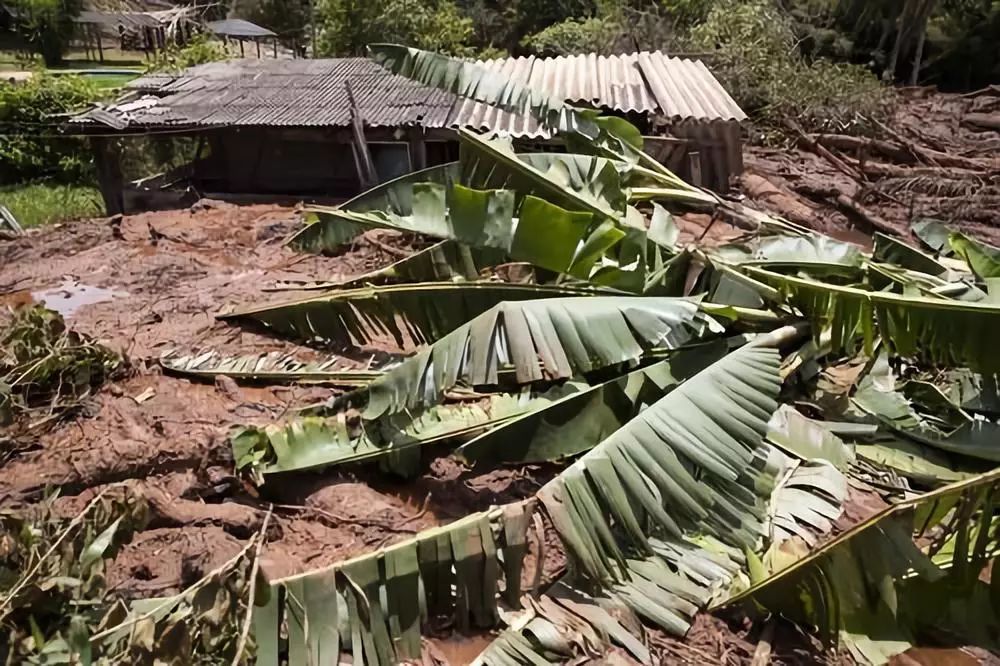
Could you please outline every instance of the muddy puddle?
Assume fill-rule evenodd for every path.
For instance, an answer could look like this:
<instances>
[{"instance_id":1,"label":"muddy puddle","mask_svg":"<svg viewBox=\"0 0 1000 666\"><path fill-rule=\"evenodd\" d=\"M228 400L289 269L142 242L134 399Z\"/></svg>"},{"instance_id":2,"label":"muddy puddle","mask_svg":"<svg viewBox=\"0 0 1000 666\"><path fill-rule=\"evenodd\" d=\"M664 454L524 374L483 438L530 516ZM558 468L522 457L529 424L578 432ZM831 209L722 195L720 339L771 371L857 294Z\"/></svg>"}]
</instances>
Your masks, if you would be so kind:
<instances>
[{"instance_id":1,"label":"muddy puddle","mask_svg":"<svg viewBox=\"0 0 1000 666\"><path fill-rule=\"evenodd\" d=\"M108 302L116 298L128 297L129 293L123 290L115 290L87 285L71 279L66 279L58 287L30 292L30 300L36 303L41 304L65 317L71 316L84 306Z\"/></svg>"}]
</instances>

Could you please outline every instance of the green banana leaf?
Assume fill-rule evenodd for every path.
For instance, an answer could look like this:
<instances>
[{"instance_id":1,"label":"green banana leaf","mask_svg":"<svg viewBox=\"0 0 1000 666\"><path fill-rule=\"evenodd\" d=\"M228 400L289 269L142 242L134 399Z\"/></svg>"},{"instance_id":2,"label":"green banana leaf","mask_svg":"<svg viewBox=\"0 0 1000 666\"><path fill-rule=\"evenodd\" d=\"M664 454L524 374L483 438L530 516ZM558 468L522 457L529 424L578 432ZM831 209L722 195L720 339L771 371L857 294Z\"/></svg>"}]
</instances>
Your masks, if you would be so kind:
<instances>
[{"instance_id":1,"label":"green banana leaf","mask_svg":"<svg viewBox=\"0 0 1000 666\"><path fill-rule=\"evenodd\" d=\"M460 383L473 387L498 385L500 369L513 366L517 384L568 379L601 369L636 362L652 348L675 349L723 331L723 326L700 310L698 303L683 299L619 296L596 296L588 298L565 298L501 303L461 326L373 382L362 395L352 394L339 402L365 401L365 419L371 419L405 410L417 410L439 402L444 392Z\"/></svg>"},{"instance_id":2,"label":"green banana leaf","mask_svg":"<svg viewBox=\"0 0 1000 666\"><path fill-rule=\"evenodd\" d=\"M1000 628L1000 605L995 591L980 576L1000 548L1000 530L996 529L995 511L1000 500L1000 471L996 470L896 504L851 529L797 563L760 582L727 603L748 602L818 631L826 644L844 643L859 662L881 664L924 639L996 649ZM994 582L999 568L993 566Z\"/></svg>"},{"instance_id":3,"label":"green banana leaf","mask_svg":"<svg viewBox=\"0 0 1000 666\"><path fill-rule=\"evenodd\" d=\"M458 283L422 283L338 290L297 300L244 309L218 316L222 320L253 321L279 334L306 341L338 346L362 346L380 338L391 337L399 347L418 345L438 340L471 319L505 302L563 297L582 297L597 293L593 290L559 286L525 285L490 281Z\"/></svg>"},{"instance_id":4,"label":"green banana leaf","mask_svg":"<svg viewBox=\"0 0 1000 666\"><path fill-rule=\"evenodd\" d=\"M473 514L446 526L425 530L413 538L321 570L272 581L267 605L254 607L254 636L258 647L257 666L278 666L282 632L287 636L287 664L343 663L344 655L355 664L387 666L421 657L421 627L431 618L449 618L459 631L491 627L497 622L500 590L509 605L517 606L520 596L521 570L527 549L527 534L534 503L527 501Z\"/></svg>"},{"instance_id":5,"label":"green banana leaf","mask_svg":"<svg viewBox=\"0 0 1000 666\"><path fill-rule=\"evenodd\" d=\"M929 363L946 366L966 366L977 371L993 374L1000 370L1000 356L993 345L992 334L1000 323L1000 306L977 303L969 303L870 291L851 287L833 285L777 273L752 266L741 266L747 276L777 290L781 300L799 309L812 322L817 338L823 331L830 330L832 350L852 353L858 350L860 342L867 353L872 352L877 337L892 354L917 358Z\"/></svg>"},{"instance_id":6,"label":"green banana leaf","mask_svg":"<svg viewBox=\"0 0 1000 666\"><path fill-rule=\"evenodd\" d=\"M378 461L386 468L402 476L408 476L420 459L418 447L432 443L472 436L529 412L541 409L588 388L585 384L569 382L542 393L496 394L477 402L442 405L425 410L416 416L397 414L365 426L343 414L328 416L311 415L294 417L286 422L262 427L246 426L235 429L230 439L237 467L250 471L260 480L268 475L366 461Z\"/></svg>"},{"instance_id":7,"label":"green banana leaf","mask_svg":"<svg viewBox=\"0 0 1000 666\"><path fill-rule=\"evenodd\" d=\"M723 357L728 351L727 341L720 340L672 352L667 359L606 382L579 391L493 428L474 438L458 449L457 454L470 462L535 462L557 460L588 450L620 428L637 415L644 406L658 400L685 380Z\"/></svg>"},{"instance_id":8,"label":"green banana leaf","mask_svg":"<svg viewBox=\"0 0 1000 666\"><path fill-rule=\"evenodd\" d=\"M1000 278L1000 249L957 232L952 232L949 238L949 244L955 254L963 258L969 265L973 273L982 280Z\"/></svg>"},{"instance_id":9,"label":"green banana leaf","mask_svg":"<svg viewBox=\"0 0 1000 666\"><path fill-rule=\"evenodd\" d=\"M874 235L874 245L873 256L876 260L936 276L946 276L949 272L949 268L940 263L932 257L901 241L877 232Z\"/></svg>"},{"instance_id":10,"label":"green banana leaf","mask_svg":"<svg viewBox=\"0 0 1000 666\"><path fill-rule=\"evenodd\" d=\"M935 386L926 382L910 381L891 389L869 376L862 380L852 400L855 405L894 432L931 447L970 458L1000 463L1000 425L988 419L971 417L955 405Z\"/></svg>"}]
</instances>

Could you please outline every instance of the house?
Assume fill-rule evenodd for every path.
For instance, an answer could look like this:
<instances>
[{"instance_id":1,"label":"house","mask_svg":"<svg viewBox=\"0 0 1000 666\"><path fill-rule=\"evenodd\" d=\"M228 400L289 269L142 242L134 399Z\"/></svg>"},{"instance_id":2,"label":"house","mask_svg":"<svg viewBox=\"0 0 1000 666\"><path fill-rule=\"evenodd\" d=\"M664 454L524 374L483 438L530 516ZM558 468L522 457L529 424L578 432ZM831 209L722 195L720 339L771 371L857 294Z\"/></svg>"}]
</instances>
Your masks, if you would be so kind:
<instances>
[{"instance_id":1,"label":"house","mask_svg":"<svg viewBox=\"0 0 1000 666\"><path fill-rule=\"evenodd\" d=\"M532 119L464 99L393 74L365 57L309 60L244 59L204 64L176 74L149 74L128 84L129 92L113 105L92 109L71 120L70 130L93 137L102 189L110 212L124 208L122 177L111 138L151 134L197 137L198 151L186 174L199 192L348 197L370 185L414 170L457 159L457 128L507 133L524 149L560 141ZM728 190L730 177L742 171L740 124L746 117L702 62L672 58L657 52L604 57L593 55L553 58L514 58L482 62L483 66L578 105L595 107L628 118L647 135L647 151L689 180L720 191Z\"/></svg>"}]
</instances>

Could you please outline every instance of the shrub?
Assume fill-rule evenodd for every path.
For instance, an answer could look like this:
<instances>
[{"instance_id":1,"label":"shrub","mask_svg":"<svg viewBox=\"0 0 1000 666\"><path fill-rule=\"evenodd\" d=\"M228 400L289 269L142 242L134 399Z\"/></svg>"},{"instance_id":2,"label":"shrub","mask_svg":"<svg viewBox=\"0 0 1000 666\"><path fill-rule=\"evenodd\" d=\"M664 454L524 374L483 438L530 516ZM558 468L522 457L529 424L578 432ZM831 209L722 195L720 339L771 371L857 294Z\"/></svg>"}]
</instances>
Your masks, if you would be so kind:
<instances>
[{"instance_id":1,"label":"shrub","mask_svg":"<svg viewBox=\"0 0 1000 666\"><path fill-rule=\"evenodd\" d=\"M862 66L838 63L821 58L809 61L800 54L791 19L768 0L748 0L743 2L716 6L709 13L704 23L693 29L692 38L698 47L713 51L712 69L740 105L765 124L778 124L785 118L795 118L808 129L842 131L859 121L860 116L881 116L889 95L873 74Z\"/></svg>"},{"instance_id":2,"label":"shrub","mask_svg":"<svg viewBox=\"0 0 1000 666\"><path fill-rule=\"evenodd\" d=\"M93 83L74 75L54 76L38 71L31 79L17 84L0 81L0 133L4 133L4 140L0 144L0 182L13 183L49 177L64 182L77 182L91 173L92 159L85 141L77 137L59 136L58 122L73 112L84 109L99 99L102 94Z\"/></svg>"},{"instance_id":3,"label":"shrub","mask_svg":"<svg viewBox=\"0 0 1000 666\"><path fill-rule=\"evenodd\" d=\"M533 35L526 37L523 42L524 46L536 54L542 56L555 56L594 52L605 54L610 52L622 29L614 20L602 18L587 18L585 19L569 19L550 26Z\"/></svg>"}]
</instances>

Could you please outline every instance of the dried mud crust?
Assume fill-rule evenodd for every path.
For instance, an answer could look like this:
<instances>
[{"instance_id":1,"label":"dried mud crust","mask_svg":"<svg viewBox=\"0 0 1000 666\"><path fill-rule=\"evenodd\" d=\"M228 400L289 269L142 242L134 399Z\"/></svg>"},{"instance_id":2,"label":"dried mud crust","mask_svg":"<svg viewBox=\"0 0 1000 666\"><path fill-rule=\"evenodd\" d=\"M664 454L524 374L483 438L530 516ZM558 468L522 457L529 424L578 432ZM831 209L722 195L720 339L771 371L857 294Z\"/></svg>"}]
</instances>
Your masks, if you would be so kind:
<instances>
[{"instance_id":1,"label":"dried mud crust","mask_svg":"<svg viewBox=\"0 0 1000 666\"><path fill-rule=\"evenodd\" d=\"M772 148L745 146L744 155L746 170L739 181L753 206L785 217L794 222L863 245L871 244L869 223L834 200L839 193L894 232L906 237L913 222L923 218L934 218L997 246L1000 241L1000 132L970 127L962 122L964 115L982 110L984 103L1000 109L997 97L970 98L923 89L902 90L886 124L888 131L919 149L946 154L957 160L974 160L980 167L976 170L922 163L900 163L875 150L836 150L852 169L881 167L885 173L848 176L824 158L799 146ZM876 130L878 138L896 144L896 138L884 130Z\"/></svg>"},{"instance_id":2,"label":"dried mud crust","mask_svg":"<svg viewBox=\"0 0 1000 666\"><path fill-rule=\"evenodd\" d=\"M151 523L107 567L110 586L130 598L174 593L235 554L261 525L269 504L275 505L261 566L270 577L282 577L318 568L411 537L421 530L491 506L528 497L555 472L534 465L510 469L467 469L442 452L428 451L426 473L414 481L394 480L367 468L329 470L274 480L258 491L235 476L227 435L232 424L271 424L293 408L328 398L332 392L322 387L246 386L227 380L200 382L162 374L156 361L164 351L214 349L233 355L282 350L310 360L316 351L215 320L215 313L236 307L295 297L302 294L263 291L276 282L342 279L388 265L413 248L410 239L383 233L376 244L361 242L332 258L292 252L282 241L300 223L295 209L203 202L190 209L127 216L117 223L104 219L86 220L31 232L17 241L0 243L0 306L30 303L37 294L70 281L113 292L109 301L84 304L65 317L72 328L128 355L132 367L125 379L105 385L69 418L42 433L31 447L8 456L0 466L0 502L9 507L29 507L57 489L56 511L73 517L101 490L116 491L124 484L147 497ZM340 363L346 367L368 358L357 355ZM547 549L546 561L561 556Z\"/></svg>"}]
</instances>

